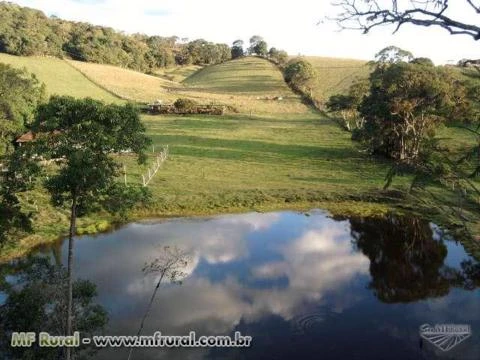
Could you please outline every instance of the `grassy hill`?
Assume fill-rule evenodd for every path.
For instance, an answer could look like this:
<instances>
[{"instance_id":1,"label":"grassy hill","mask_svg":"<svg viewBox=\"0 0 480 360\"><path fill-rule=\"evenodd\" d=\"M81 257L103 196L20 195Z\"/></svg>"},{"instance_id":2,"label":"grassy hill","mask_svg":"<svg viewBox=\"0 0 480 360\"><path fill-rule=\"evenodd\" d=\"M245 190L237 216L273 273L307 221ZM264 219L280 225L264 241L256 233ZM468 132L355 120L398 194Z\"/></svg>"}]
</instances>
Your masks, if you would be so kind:
<instances>
[{"instance_id":1,"label":"grassy hill","mask_svg":"<svg viewBox=\"0 0 480 360\"><path fill-rule=\"evenodd\" d=\"M218 104L229 105L241 113L256 114L308 113L308 108L300 103L298 96L292 93L283 80L282 74L274 65L263 59L248 57L202 68L198 67L184 67L169 69L169 73L176 73L177 78L191 74L181 82L170 81L158 76L153 76L113 66L73 61L68 62L93 82L115 94L126 99L142 102L151 102L155 100L160 100L166 103L172 103L178 98L183 97L191 99L203 104ZM272 100L279 96L283 97L282 101Z\"/></svg>"},{"instance_id":2,"label":"grassy hill","mask_svg":"<svg viewBox=\"0 0 480 360\"><path fill-rule=\"evenodd\" d=\"M317 80L314 85L314 97L322 103L328 100L328 98L332 95L346 92L352 83L357 78L365 78L369 76L370 69L363 60L345 59L322 57L305 57L314 67L318 75Z\"/></svg>"},{"instance_id":3,"label":"grassy hill","mask_svg":"<svg viewBox=\"0 0 480 360\"><path fill-rule=\"evenodd\" d=\"M127 69L114 66L76 61L68 60L69 63L86 77L100 86L107 89L121 98L134 101L145 102L150 102L161 98L170 100L174 98L167 91L168 88L174 88L179 86L177 83L163 79L159 77L153 76Z\"/></svg>"},{"instance_id":4,"label":"grassy hill","mask_svg":"<svg viewBox=\"0 0 480 360\"><path fill-rule=\"evenodd\" d=\"M90 97L108 102L113 102L117 103L122 102L119 98L111 94L100 87L93 83L63 60L55 58L43 57L20 57L0 53L0 62L5 63L17 68L25 68L30 72L35 74L39 80L45 83L48 95L56 94L61 95L67 95L79 98Z\"/></svg>"},{"instance_id":5,"label":"grassy hill","mask_svg":"<svg viewBox=\"0 0 480 360\"><path fill-rule=\"evenodd\" d=\"M278 96L290 94L290 91L283 79L281 72L271 63L262 59L254 57L249 57L230 61L224 63L203 68L184 80L185 84L197 89L210 92L246 94L258 93L261 94L269 94L273 96Z\"/></svg>"},{"instance_id":6,"label":"grassy hill","mask_svg":"<svg viewBox=\"0 0 480 360\"><path fill-rule=\"evenodd\" d=\"M169 68L163 68L156 71L155 74L165 79L176 82L181 82L202 68L202 66L194 65L188 65L184 66L177 66Z\"/></svg>"}]
</instances>

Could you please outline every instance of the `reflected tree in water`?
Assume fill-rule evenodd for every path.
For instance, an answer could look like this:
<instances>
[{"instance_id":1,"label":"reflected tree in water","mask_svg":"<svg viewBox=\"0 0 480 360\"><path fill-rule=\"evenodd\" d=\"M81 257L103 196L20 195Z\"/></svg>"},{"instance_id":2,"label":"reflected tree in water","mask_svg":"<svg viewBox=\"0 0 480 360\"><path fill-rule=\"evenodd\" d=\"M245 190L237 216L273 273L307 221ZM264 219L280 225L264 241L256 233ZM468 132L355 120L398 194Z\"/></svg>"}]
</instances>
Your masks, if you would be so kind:
<instances>
[{"instance_id":1,"label":"reflected tree in water","mask_svg":"<svg viewBox=\"0 0 480 360\"><path fill-rule=\"evenodd\" d=\"M142 270L145 275L156 275L158 278L156 285L141 321L139 328L136 335L140 336L145 325L145 322L148 317L160 286L164 280L168 280L170 283L177 284L181 284L184 278L188 275L185 271L191 259L191 255L185 251L175 246L165 246L161 248L159 255L150 262L147 262ZM130 348L128 360L132 359L133 348Z\"/></svg>"},{"instance_id":2,"label":"reflected tree in water","mask_svg":"<svg viewBox=\"0 0 480 360\"><path fill-rule=\"evenodd\" d=\"M351 230L355 246L370 259L370 272L372 279L370 287L381 301L388 303L405 302L410 302L433 297L440 297L446 295L453 286L468 288L479 286L479 276L478 265L470 261L465 261L460 269L454 269L444 264L447 253L447 249L443 241L435 240L433 230L428 222L415 218L388 216L380 219L365 219L357 218L351 219Z\"/></svg>"},{"instance_id":3,"label":"reflected tree in water","mask_svg":"<svg viewBox=\"0 0 480 360\"><path fill-rule=\"evenodd\" d=\"M57 348L39 347L37 341L31 348L11 347L10 345L12 332L47 332L53 335L65 335L65 317L67 304L66 289L68 285L67 272L63 266L52 265L47 257L32 257L6 265L1 267L0 290L7 296L0 308L0 358L11 359L39 359L43 360L64 359L65 348ZM90 336L101 331L106 324L108 320L106 311L100 305L93 303L96 296L96 285L88 280L76 280L73 284L73 298L75 299L73 311L74 317L73 329L80 332L82 336ZM73 350L73 359L86 359L95 352L95 348L83 346Z\"/></svg>"}]
</instances>

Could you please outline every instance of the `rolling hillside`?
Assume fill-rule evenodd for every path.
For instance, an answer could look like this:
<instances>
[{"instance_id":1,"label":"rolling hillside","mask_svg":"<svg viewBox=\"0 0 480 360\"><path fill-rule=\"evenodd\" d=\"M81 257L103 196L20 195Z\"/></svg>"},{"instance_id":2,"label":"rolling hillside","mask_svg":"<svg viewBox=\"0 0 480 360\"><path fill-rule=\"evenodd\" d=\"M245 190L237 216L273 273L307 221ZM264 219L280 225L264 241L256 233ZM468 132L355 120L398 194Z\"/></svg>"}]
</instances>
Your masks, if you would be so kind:
<instances>
[{"instance_id":1,"label":"rolling hillside","mask_svg":"<svg viewBox=\"0 0 480 360\"><path fill-rule=\"evenodd\" d=\"M221 104L230 106L238 112L253 114L305 113L309 111L305 105L301 104L300 99L297 95L293 94L283 80L281 72L269 62L262 59L249 57L203 68L193 67L170 69L169 73L176 73L177 79L190 73L194 72L181 83L167 80L159 76L153 76L113 66L73 61L68 62L93 82L119 96L129 100L141 102L151 102L158 99L166 103L173 103L176 99L183 97L191 99L203 104ZM277 97L282 97L281 102L273 99Z\"/></svg>"},{"instance_id":2,"label":"rolling hillside","mask_svg":"<svg viewBox=\"0 0 480 360\"><path fill-rule=\"evenodd\" d=\"M58 94L59 95L67 95L79 98L89 97L107 102L113 102L117 103L122 102L121 100L90 81L63 60L55 58L45 57L22 57L9 55L0 53L0 62L5 63L17 68L26 68L29 72L34 73L41 82L45 83L48 95Z\"/></svg>"},{"instance_id":3,"label":"rolling hillside","mask_svg":"<svg viewBox=\"0 0 480 360\"><path fill-rule=\"evenodd\" d=\"M290 90L285 83L282 75L272 63L259 58L251 57L247 57L204 68L195 73L186 79L184 83L199 90L211 92L226 93L249 94L255 93L264 94L269 94L278 96L290 94Z\"/></svg>"},{"instance_id":4,"label":"rolling hillside","mask_svg":"<svg viewBox=\"0 0 480 360\"><path fill-rule=\"evenodd\" d=\"M356 78L364 78L368 77L370 70L365 61L352 59L345 59L321 57L307 57L306 59L313 65L317 72L318 76L313 90L315 98L322 103L326 101L332 95L339 93L343 93L347 91L349 87Z\"/></svg>"},{"instance_id":5,"label":"rolling hillside","mask_svg":"<svg viewBox=\"0 0 480 360\"><path fill-rule=\"evenodd\" d=\"M127 100L143 102L151 102L157 99L166 99L171 100L175 98L167 92L167 88L173 88L181 86L174 82L163 79L159 77L153 76L127 69L114 66L76 61L68 60L69 63L93 82L115 94L119 97Z\"/></svg>"},{"instance_id":6,"label":"rolling hillside","mask_svg":"<svg viewBox=\"0 0 480 360\"><path fill-rule=\"evenodd\" d=\"M181 82L202 68L202 66L194 65L190 65L186 66L177 66L175 67L158 69L155 73L157 75L168 80L176 82Z\"/></svg>"}]
</instances>

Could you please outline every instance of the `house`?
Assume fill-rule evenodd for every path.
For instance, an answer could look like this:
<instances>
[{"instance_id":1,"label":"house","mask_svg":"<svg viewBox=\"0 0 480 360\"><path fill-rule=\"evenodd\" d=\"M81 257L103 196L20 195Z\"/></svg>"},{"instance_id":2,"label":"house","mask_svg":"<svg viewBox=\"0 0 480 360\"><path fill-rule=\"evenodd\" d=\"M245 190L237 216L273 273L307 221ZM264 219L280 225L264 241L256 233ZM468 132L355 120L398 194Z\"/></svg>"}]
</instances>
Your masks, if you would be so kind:
<instances>
[{"instance_id":1,"label":"house","mask_svg":"<svg viewBox=\"0 0 480 360\"><path fill-rule=\"evenodd\" d=\"M15 140L15 145L20 147L22 144L34 141L37 137L38 134L33 133L32 131L27 131L29 132L25 133ZM61 131L57 130L53 130L55 131L48 133L51 135L56 135L61 134Z\"/></svg>"},{"instance_id":2,"label":"house","mask_svg":"<svg viewBox=\"0 0 480 360\"><path fill-rule=\"evenodd\" d=\"M16 145L18 146L22 146L22 144L30 142L34 140L36 136L33 132L29 131L28 132L22 135L18 138L15 141Z\"/></svg>"}]
</instances>

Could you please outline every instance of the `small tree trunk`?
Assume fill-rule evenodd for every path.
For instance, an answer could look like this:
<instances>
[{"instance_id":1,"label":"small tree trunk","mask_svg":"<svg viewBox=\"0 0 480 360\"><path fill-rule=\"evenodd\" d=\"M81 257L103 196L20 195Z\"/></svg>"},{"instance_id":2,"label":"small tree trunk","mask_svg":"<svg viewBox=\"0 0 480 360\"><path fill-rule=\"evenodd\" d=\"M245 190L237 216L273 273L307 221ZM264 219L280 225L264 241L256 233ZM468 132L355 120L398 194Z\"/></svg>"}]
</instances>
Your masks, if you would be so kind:
<instances>
[{"instance_id":1,"label":"small tree trunk","mask_svg":"<svg viewBox=\"0 0 480 360\"><path fill-rule=\"evenodd\" d=\"M69 243L68 246L68 276L67 305L66 328L66 336L72 336L73 305L73 250L74 240L76 225L76 217L77 197L75 193L72 198L71 214L70 219ZM71 360L71 348L67 346L66 351L66 360Z\"/></svg>"}]
</instances>

